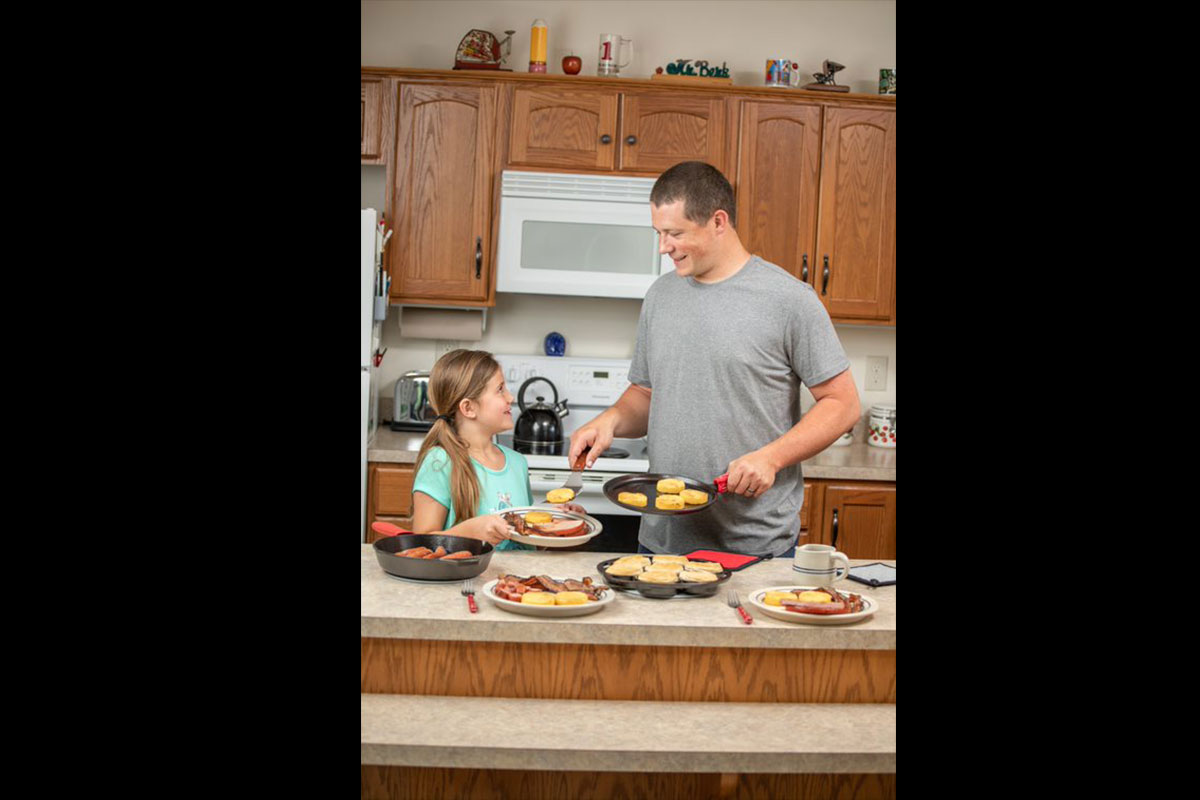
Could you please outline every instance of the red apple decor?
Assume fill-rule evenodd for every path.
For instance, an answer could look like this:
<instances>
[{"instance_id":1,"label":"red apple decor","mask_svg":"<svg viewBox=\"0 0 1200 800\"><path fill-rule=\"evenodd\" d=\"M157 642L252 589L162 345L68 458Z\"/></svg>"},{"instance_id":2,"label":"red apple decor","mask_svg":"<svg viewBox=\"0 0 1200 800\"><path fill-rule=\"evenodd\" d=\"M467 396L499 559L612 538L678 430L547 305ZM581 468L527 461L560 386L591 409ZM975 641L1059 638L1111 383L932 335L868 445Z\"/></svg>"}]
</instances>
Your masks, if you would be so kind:
<instances>
[{"instance_id":1,"label":"red apple decor","mask_svg":"<svg viewBox=\"0 0 1200 800\"><path fill-rule=\"evenodd\" d=\"M582 65L581 59L575 55L568 55L562 59L562 67L565 74L574 75L580 72Z\"/></svg>"}]
</instances>

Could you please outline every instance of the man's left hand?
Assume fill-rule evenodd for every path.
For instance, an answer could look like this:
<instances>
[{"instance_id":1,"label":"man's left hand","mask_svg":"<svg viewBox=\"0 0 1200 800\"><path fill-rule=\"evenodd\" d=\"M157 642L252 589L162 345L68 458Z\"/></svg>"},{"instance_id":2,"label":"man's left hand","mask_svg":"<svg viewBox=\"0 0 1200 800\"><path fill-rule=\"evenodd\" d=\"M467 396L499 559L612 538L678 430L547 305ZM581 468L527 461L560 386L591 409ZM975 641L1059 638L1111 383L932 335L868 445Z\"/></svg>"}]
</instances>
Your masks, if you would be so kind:
<instances>
[{"instance_id":1,"label":"man's left hand","mask_svg":"<svg viewBox=\"0 0 1200 800\"><path fill-rule=\"evenodd\" d=\"M777 470L767 456L760 451L755 451L736 459L729 464L727 490L728 492L752 498L759 497L774 485Z\"/></svg>"}]
</instances>

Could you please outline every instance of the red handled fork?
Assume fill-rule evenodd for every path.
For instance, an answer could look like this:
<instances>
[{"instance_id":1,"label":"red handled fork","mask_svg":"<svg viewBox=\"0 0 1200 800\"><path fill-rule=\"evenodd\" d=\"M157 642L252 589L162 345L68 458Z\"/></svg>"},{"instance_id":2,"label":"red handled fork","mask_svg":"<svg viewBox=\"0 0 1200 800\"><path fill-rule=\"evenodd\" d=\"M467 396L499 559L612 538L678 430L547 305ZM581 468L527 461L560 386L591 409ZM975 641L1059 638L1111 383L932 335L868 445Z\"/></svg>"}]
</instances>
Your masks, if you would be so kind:
<instances>
[{"instance_id":1,"label":"red handled fork","mask_svg":"<svg viewBox=\"0 0 1200 800\"><path fill-rule=\"evenodd\" d=\"M477 606L474 597L474 579L470 579L462 582L461 593L467 597L468 603L471 613L477 613Z\"/></svg>"}]
</instances>

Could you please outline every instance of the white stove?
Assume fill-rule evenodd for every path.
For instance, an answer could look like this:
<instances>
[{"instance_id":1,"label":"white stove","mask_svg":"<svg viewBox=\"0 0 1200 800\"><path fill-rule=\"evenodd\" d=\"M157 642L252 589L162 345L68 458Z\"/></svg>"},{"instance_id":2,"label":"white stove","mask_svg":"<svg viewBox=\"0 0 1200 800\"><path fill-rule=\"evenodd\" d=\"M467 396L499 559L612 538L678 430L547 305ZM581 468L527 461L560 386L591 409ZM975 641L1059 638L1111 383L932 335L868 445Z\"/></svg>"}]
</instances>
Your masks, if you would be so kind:
<instances>
[{"instance_id":1,"label":"white stove","mask_svg":"<svg viewBox=\"0 0 1200 800\"><path fill-rule=\"evenodd\" d=\"M570 435L615 403L628 387L629 360L588 358L533 356L494 354L503 370L509 391L519 400L512 407L514 423L520 415L519 394L521 387L533 377L547 378L554 386L560 402L565 399L569 413L560 419L565 436L561 445L538 446L540 453L525 452L530 469L530 480L535 500L550 489L561 487L571 471L567 458ZM637 512L612 503L603 494L602 485L611 478L626 474L648 472L649 464L646 438L618 439L583 474L583 487L578 501L590 514L638 516ZM554 398L545 382L539 382L529 387L526 406L536 403L536 397L541 395L549 402ZM497 442L520 452L523 448L513 445L513 434L509 432L495 437Z\"/></svg>"}]
</instances>

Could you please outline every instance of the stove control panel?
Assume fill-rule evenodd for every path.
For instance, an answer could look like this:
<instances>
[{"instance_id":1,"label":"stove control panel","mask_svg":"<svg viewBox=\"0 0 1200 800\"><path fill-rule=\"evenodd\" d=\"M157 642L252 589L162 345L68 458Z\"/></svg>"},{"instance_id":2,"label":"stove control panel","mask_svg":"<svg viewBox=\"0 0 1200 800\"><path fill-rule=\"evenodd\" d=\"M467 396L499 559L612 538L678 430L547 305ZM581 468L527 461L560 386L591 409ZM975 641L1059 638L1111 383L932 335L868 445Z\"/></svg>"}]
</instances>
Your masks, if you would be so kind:
<instances>
[{"instance_id":1,"label":"stove control panel","mask_svg":"<svg viewBox=\"0 0 1200 800\"><path fill-rule=\"evenodd\" d=\"M621 396L628 386L629 360L507 355L496 354L496 358L501 365L509 389L515 396L523 383L533 377L544 377L556 386L560 400L567 399L570 406L610 406ZM530 400L535 389L546 389L543 383L530 388Z\"/></svg>"}]
</instances>

